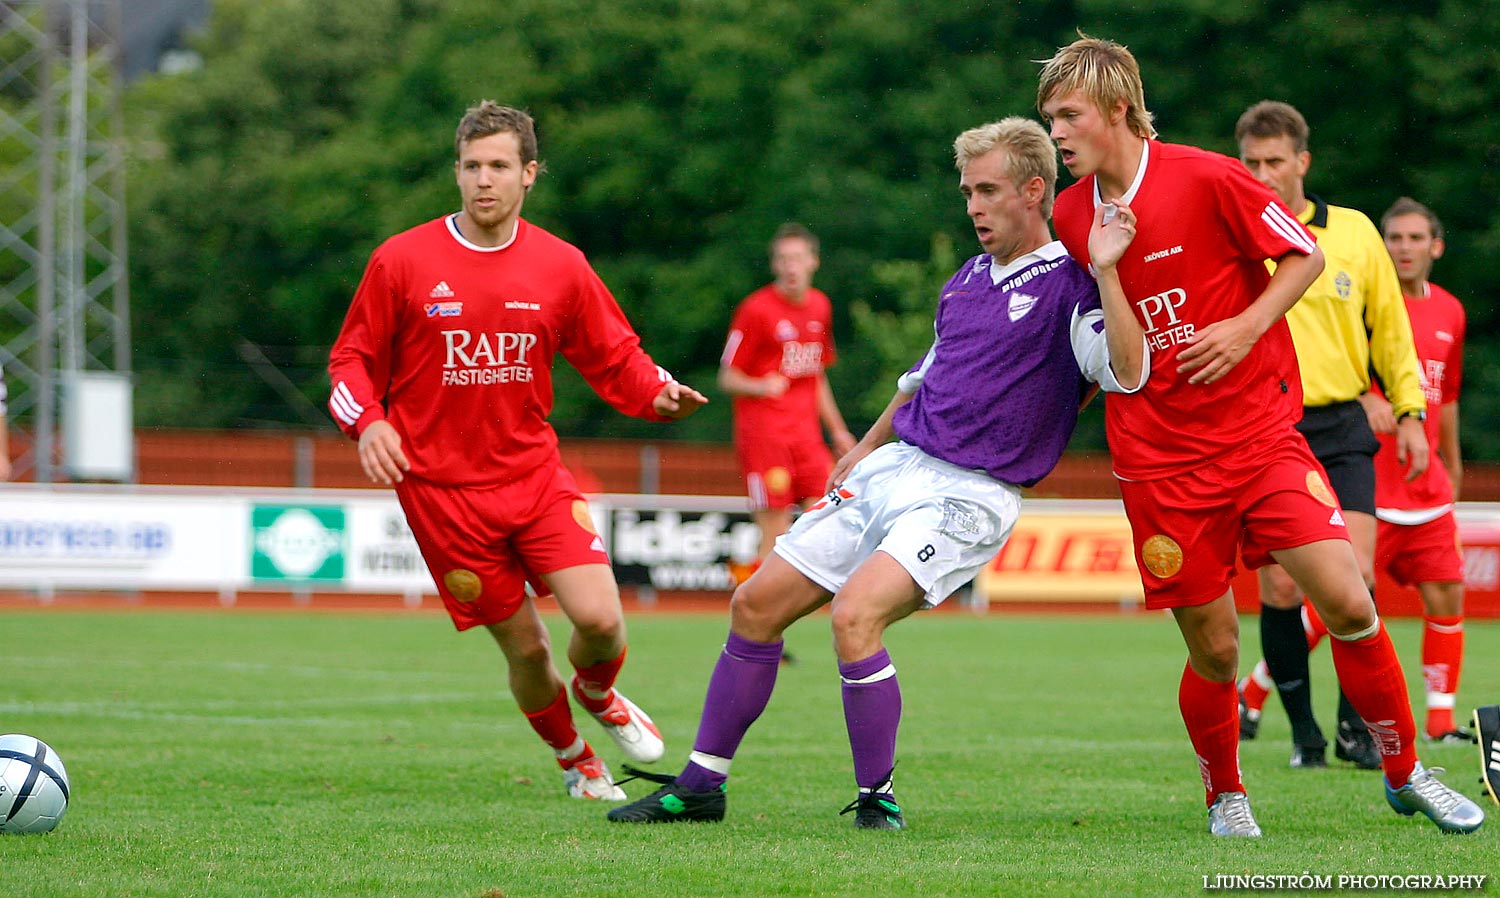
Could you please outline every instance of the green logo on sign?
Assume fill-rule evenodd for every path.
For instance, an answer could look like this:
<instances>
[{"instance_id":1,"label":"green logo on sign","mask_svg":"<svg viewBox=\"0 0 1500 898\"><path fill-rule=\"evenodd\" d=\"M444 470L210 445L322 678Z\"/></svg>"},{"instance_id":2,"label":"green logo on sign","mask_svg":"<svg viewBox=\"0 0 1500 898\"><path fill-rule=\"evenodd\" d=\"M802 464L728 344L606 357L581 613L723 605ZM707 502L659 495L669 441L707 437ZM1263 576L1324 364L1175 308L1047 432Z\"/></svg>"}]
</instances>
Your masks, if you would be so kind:
<instances>
[{"instance_id":1,"label":"green logo on sign","mask_svg":"<svg viewBox=\"0 0 1500 898\"><path fill-rule=\"evenodd\" d=\"M340 507L314 506L253 506L252 513L253 551L251 569L252 577L259 580L340 581L345 574L345 511Z\"/></svg>"}]
</instances>

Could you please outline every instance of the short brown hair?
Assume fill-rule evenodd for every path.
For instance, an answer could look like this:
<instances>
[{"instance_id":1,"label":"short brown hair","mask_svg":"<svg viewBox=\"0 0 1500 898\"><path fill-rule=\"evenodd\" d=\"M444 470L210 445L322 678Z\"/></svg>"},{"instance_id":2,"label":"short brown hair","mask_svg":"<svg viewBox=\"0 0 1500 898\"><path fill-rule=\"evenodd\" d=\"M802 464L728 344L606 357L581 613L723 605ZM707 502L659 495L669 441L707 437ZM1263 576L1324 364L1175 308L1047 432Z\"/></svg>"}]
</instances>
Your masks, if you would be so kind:
<instances>
[{"instance_id":1,"label":"short brown hair","mask_svg":"<svg viewBox=\"0 0 1500 898\"><path fill-rule=\"evenodd\" d=\"M1388 222L1395 217L1412 214L1420 215L1427 219L1431 227L1433 239L1443 239L1444 233L1443 226L1438 216L1427 206L1407 196L1401 196L1382 215L1380 221L1382 234L1384 234Z\"/></svg>"},{"instance_id":2,"label":"short brown hair","mask_svg":"<svg viewBox=\"0 0 1500 898\"><path fill-rule=\"evenodd\" d=\"M959 135L954 142L955 167L961 170L972 160L999 148L1004 154L1004 172L1018 189L1035 176L1044 179L1045 189L1040 209L1043 218L1050 220L1054 201L1057 176L1057 154L1049 136L1040 124L1030 119L1014 116L970 129Z\"/></svg>"},{"instance_id":3,"label":"short brown hair","mask_svg":"<svg viewBox=\"0 0 1500 898\"><path fill-rule=\"evenodd\" d=\"M1132 133L1143 138L1154 138L1158 134L1153 124L1153 114L1146 109L1143 86L1138 63L1133 55L1125 46L1109 40L1089 37L1080 30L1078 40L1058 50L1051 59L1044 61L1040 77L1036 103L1038 113L1052 96L1079 90L1102 111L1109 111L1118 101L1126 102L1126 123Z\"/></svg>"},{"instance_id":4,"label":"short brown hair","mask_svg":"<svg viewBox=\"0 0 1500 898\"><path fill-rule=\"evenodd\" d=\"M482 100L480 103L467 109L457 127L455 135L455 154L460 156L463 143L496 134L509 132L516 136L523 166L537 159L538 149L533 118L526 112L516 108L501 105L491 100Z\"/></svg>"},{"instance_id":5,"label":"short brown hair","mask_svg":"<svg viewBox=\"0 0 1500 898\"><path fill-rule=\"evenodd\" d=\"M790 222L782 225L775 232L768 248L770 255L774 257L777 244L781 241L787 239L800 239L805 242L814 256L819 256L819 240L809 229L798 223Z\"/></svg>"},{"instance_id":6,"label":"short brown hair","mask_svg":"<svg viewBox=\"0 0 1500 898\"><path fill-rule=\"evenodd\" d=\"M1301 153L1308 150L1310 129L1304 117L1295 107L1281 101L1263 100L1251 106L1240 116L1235 129L1236 143L1242 143L1248 136L1262 139L1286 136L1291 138L1295 152Z\"/></svg>"}]
</instances>

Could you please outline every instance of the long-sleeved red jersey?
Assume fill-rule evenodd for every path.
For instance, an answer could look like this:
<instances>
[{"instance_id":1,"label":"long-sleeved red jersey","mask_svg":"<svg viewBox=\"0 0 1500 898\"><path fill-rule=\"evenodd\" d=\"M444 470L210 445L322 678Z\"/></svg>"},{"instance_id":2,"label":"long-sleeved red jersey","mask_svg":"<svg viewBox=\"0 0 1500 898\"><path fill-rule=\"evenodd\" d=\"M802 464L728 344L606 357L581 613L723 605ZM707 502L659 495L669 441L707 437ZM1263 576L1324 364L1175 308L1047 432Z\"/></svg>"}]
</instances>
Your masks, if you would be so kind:
<instances>
[{"instance_id":1,"label":"long-sleeved red jersey","mask_svg":"<svg viewBox=\"0 0 1500 898\"><path fill-rule=\"evenodd\" d=\"M502 247L480 247L463 239L450 214L391 237L373 253L330 356L331 412L343 431L354 439L373 421L387 418L399 433L414 476L446 486L491 486L511 481L557 457L557 435L546 420L553 403L551 365L560 352L602 398L624 414L661 421L651 401L672 378L642 350L638 336L580 249L521 219L512 240Z\"/></svg>"}]
</instances>

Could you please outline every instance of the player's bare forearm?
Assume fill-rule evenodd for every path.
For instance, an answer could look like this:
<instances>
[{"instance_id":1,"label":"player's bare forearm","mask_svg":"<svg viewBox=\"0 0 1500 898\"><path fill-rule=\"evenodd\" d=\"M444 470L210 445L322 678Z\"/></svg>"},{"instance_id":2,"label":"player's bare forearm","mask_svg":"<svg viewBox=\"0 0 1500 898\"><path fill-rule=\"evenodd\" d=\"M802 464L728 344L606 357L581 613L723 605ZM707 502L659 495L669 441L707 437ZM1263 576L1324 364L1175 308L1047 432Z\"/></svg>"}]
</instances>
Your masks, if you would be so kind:
<instances>
[{"instance_id":1,"label":"player's bare forearm","mask_svg":"<svg viewBox=\"0 0 1500 898\"><path fill-rule=\"evenodd\" d=\"M692 388L672 380L665 385L653 400L653 410L658 414L670 420L680 420L689 416L708 403L707 398Z\"/></svg>"},{"instance_id":2,"label":"player's bare forearm","mask_svg":"<svg viewBox=\"0 0 1500 898\"><path fill-rule=\"evenodd\" d=\"M1179 373L1188 374L1190 384L1211 384L1228 374L1251 350L1260 337L1295 304L1322 271L1325 262L1321 250L1315 247L1312 254L1289 253L1278 260L1276 270L1262 294L1240 314L1210 324L1198 330L1179 354Z\"/></svg>"},{"instance_id":3,"label":"player's bare forearm","mask_svg":"<svg viewBox=\"0 0 1500 898\"><path fill-rule=\"evenodd\" d=\"M726 395L765 398L773 398L783 395L789 386L789 380L778 372L772 372L760 377L752 376L730 365L725 365L720 368L717 380L720 388Z\"/></svg>"},{"instance_id":4,"label":"player's bare forearm","mask_svg":"<svg viewBox=\"0 0 1500 898\"><path fill-rule=\"evenodd\" d=\"M830 489L842 483L851 469L862 459L876 449L895 438L893 421L896 411L910 400L913 395L898 389L892 399L879 417L862 438L847 452L838 459L826 485Z\"/></svg>"},{"instance_id":5,"label":"player's bare forearm","mask_svg":"<svg viewBox=\"0 0 1500 898\"><path fill-rule=\"evenodd\" d=\"M835 400L829 383L825 374L820 374L818 380L818 408L820 419L831 440L835 456L842 456L851 450L856 443L856 439L849 430Z\"/></svg>"},{"instance_id":6,"label":"player's bare forearm","mask_svg":"<svg viewBox=\"0 0 1500 898\"><path fill-rule=\"evenodd\" d=\"M1121 385L1136 385L1140 383L1145 360L1144 329L1131 310L1116 267L1135 235L1136 223L1134 212L1128 205L1115 201L1097 207L1089 239L1090 258L1093 264L1105 319L1104 326L1112 373ZM1106 214L1111 205L1115 210L1114 215Z\"/></svg>"},{"instance_id":7,"label":"player's bare forearm","mask_svg":"<svg viewBox=\"0 0 1500 898\"><path fill-rule=\"evenodd\" d=\"M1439 413L1439 425L1438 452L1443 461L1453 487L1454 501L1459 501L1463 476L1463 466L1459 436L1459 402L1455 400L1441 406Z\"/></svg>"}]
</instances>

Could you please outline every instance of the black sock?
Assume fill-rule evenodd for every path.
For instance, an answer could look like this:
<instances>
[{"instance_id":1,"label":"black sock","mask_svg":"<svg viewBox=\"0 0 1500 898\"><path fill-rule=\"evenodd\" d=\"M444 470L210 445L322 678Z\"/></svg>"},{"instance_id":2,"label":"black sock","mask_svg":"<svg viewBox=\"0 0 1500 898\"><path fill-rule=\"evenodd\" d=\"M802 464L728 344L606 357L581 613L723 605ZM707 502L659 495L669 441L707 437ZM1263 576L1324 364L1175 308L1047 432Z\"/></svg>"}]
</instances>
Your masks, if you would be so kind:
<instances>
[{"instance_id":1,"label":"black sock","mask_svg":"<svg viewBox=\"0 0 1500 898\"><path fill-rule=\"evenodd\" d=\"M1298 745L1324 747L1326 742L1312 712L1310 678L1307 643L1300 608L1279 609L1262 604L1260 620L1262 652L1287 714L1292 731L1293 742Z\"/></svg>"}]
</instances>

